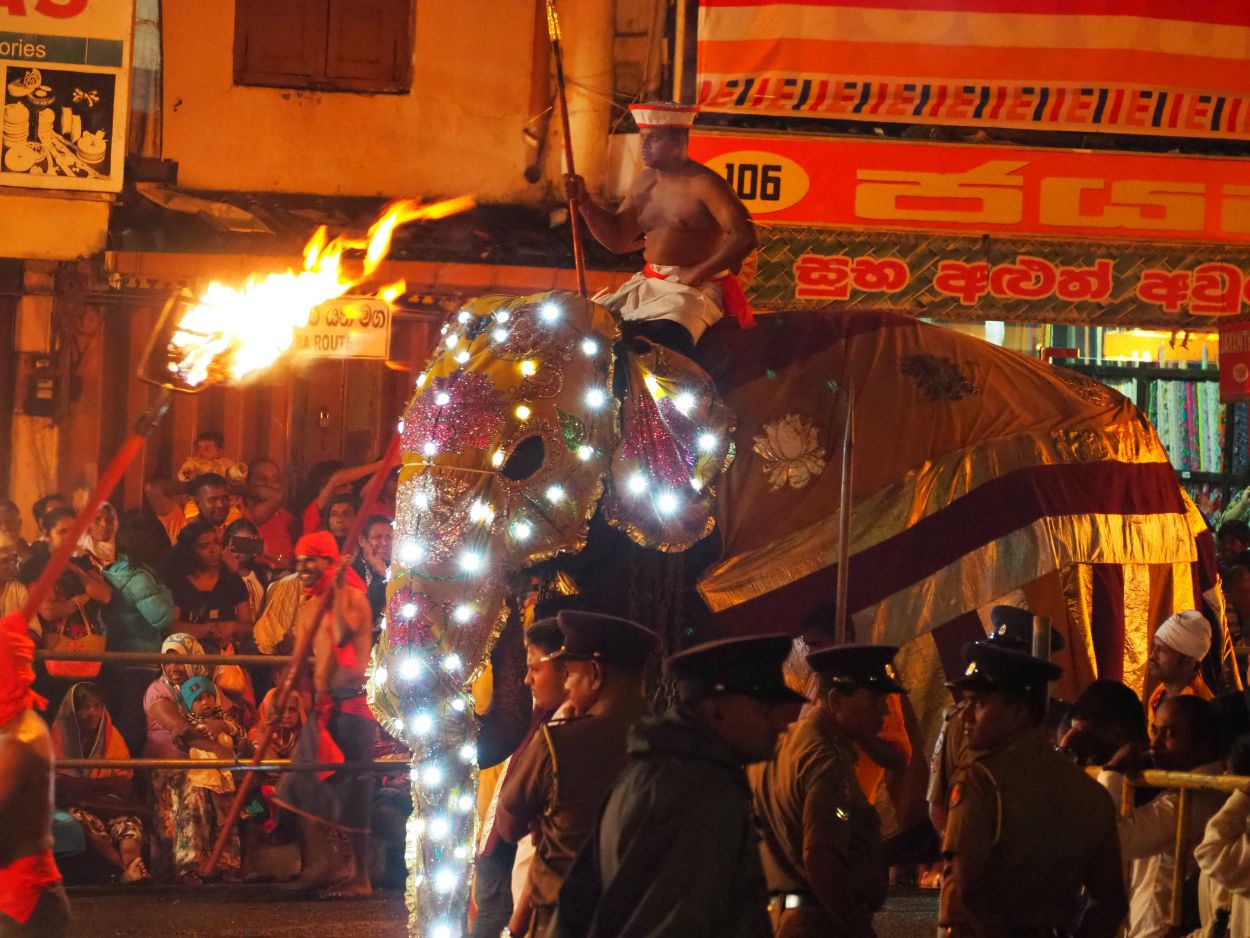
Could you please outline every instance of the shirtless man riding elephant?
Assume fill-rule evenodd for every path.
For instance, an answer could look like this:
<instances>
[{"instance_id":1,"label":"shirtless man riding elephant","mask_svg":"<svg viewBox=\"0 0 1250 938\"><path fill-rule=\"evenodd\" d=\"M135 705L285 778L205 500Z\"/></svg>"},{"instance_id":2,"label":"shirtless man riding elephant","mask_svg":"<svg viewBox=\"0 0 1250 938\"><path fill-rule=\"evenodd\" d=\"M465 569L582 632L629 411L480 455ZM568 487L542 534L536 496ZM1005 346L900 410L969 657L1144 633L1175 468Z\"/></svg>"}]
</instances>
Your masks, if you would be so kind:
<instances>
[{"instance_id":1,"label":"shirtless man riding elephant","mask_svg":"<svg viewBox=\"0 0 1250 938\"><path fill-rule=\"evenodd\" d=\"M755 229L748 212L724 179L687 156L687 144L697 107L660 103L630 106L641 133L641 156L646 166L615 213L589 198L582 176L566 176L566 189L597 240L610 250L623 254L643 247L647 265L614 293L595 300L620 315L625 337L642 336L689 356L704 331L729 312L746 328L754 322L735 275L756 244Z\"/></svg>"}]
</instances>

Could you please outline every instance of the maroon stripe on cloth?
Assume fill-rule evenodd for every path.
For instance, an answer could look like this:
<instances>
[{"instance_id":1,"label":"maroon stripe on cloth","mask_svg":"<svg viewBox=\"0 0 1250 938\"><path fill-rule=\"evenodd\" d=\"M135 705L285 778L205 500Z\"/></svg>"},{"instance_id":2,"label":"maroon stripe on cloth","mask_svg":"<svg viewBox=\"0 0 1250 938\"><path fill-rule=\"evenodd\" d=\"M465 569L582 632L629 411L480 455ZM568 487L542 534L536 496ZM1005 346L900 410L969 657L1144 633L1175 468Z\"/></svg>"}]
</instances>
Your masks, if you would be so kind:
<instances>
[{"instance_id":1,"label":"maroon stripe on cloth","mask_svg":"<svg viewBox=\"0 0 1250 938\"><path fill-rule=\"evenodd\" d=\"M1123 671L1125 628L1124 605L1124 571L1119 564L1093 564L1093 569L1091 624L1092 640L1098 679L1123 680Z\"/></svg>"},{"instance_id":2,"label":"maroon stripe on cloth","mask_svg":"<svg viewBox=\"0 0 1250 938\"><path fill-rule=\"evenodd\" d=\"M996 540L1048 516L1097 514L1154 514L1185 513L1174 470L1167 463L1087 463L1028 467L991 480L897 535L852 556L849 580L849 610L853 612L871 606ZM804 612L820 602L828 602L836 593L837 565L833 564L782 588L719 612L716 619L728 634L746 634L781 627L797 633Z\"/></svg>"},{"instance_id":3,"label":"maroon stripe on cloth","mask_svg":"<svg viewBox=\"0 0 1250 938\"><path fill-rule=\"evenodd\" d=\"M1215 585L1219 572L1219 567L1215 536L1208 527L1196 536L1197 559L1191 566L1195 604L1198 610L1206 616L1212 627L1212 642L1210 650L1201 665L1201 674L1208 687L1214 692L1219 693L1224 684L1224 654L1226 629L1221 625L1215 609L1206 602L1204 594Z\"/></svg>"},{"instance_id":4,"label":"maroon stripe on cloth","mask_svg":"<svg viewBox=\"0 0 1250 938\"><path fill-rule=\"evenodd\" d=\"M947 682L955 681L964 675L966 666L961 650L967 643L986 639L985 629L977 613L971 611L962 614L933 630L931 634L935 642L945 677Z\"/></svg>"}]
</instances>

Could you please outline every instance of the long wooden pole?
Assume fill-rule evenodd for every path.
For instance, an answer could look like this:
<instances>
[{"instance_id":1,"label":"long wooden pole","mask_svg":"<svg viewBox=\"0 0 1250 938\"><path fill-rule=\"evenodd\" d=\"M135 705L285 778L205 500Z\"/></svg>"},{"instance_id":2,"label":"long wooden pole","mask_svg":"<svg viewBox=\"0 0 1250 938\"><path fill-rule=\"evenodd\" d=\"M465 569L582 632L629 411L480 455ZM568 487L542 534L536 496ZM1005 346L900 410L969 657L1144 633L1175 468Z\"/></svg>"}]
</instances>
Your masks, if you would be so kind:
<instances>
[{"instance_id":1,"label":"long wooden pole","mask_svg":"<svg viewBox=\"0 0 1250 938\"><path fill-rule=\"evenodd\" d=\"M562 121L565 157L568 175L576 175L572 136L567 97L567 88L563 63L562 36L554 0L545 0L549 36L552 47L556 72L557 94ZM583 235L578 199L570 193L568 203L574 258L580 296L588 296L586 276Z\"/></svg>"},{"instance_id":2,"label":"long wooden pole","mask_svg":"<svg viewBox=\"0 0 1250 938\"><path fill-rule=\"evenodd\" d=\"M846 414L843 439L841 470L841 485L839 509L838 556L835 609L835 636L837 644L845 644L847 640L847 625L849 617L849 579L852 506L852 494L854 465L853 456L855 433L855 391L853 382L849 382L845 388Z\"/></svg>"},{"instance_id":3,"label":"long wooden pole","mask_svg":"<svg viewBox=\"0 0 1250 938\"><path fill-rule=\"evenodd\" d=\"M314 627L298 634L292 656L292 663L285 671L267 724L262 725L258 737L261 741L251 760L253 765L262 764L276 739L276 731L287 700L293 691L295 680L311 650L313 637L322 618L331 608L336 592L345 576L350 557L363 532L368 515L367 511L359 511L344 540L345 549L338 561L329 586L320 597L314 613ZM210 855L200 869L206 878L215 872L232 830L239 818L258 777L255 773L248 773L237 788L234 799ZM387 474L398 459L401 439L397 432L392 438L387 450L362 492L361 504L368 507L377 498Z\"/></svg>"}]
</instances>

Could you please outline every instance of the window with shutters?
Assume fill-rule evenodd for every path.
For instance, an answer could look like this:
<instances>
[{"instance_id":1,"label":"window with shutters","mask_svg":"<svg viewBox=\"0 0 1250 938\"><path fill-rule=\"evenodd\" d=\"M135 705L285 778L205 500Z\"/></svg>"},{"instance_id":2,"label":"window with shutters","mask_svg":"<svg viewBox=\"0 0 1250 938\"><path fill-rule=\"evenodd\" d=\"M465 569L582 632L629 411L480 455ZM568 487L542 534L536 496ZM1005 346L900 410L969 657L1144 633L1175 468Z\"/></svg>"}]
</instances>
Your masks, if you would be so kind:
<instances>
[{"instance_id":1,"label":"window with shutters","mask_svg":"<svg viewBox=\"0 0 1250 938\"><path fill-rule=\"evenodd\" d=\"M235 0L235 83L331 91L404 92L411 88L415 0Z\"/></svg>"}]
</instances>

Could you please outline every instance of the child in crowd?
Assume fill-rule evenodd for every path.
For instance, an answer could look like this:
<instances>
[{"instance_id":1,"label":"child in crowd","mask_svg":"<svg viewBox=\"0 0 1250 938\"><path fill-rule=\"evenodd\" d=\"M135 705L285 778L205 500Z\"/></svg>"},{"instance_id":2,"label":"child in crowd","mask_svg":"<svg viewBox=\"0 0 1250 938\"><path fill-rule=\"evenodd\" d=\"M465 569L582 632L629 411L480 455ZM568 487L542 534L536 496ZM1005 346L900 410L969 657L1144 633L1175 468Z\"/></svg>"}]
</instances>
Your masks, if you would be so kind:
<instances>
[{"instance_id":1,"label":"child in crowd","mask_svg":"<svg viewBox=\"0 0 1250 938\"><path fill-rule=\"evenodd\" d=\"M250 743L243 728L225 713L220 704L220 699L216 686L205 676L193 676L184 682L180 690L185 706L190 713L189 722L204 735L233 750L237 756L250 753ZM218 769L194 769L187 772L188 782L195 787L204 788L219 794L233 792L235 788L233 776L227 771ZM188 751L191 759L211 759L216 757L206 750L193 747Z\"/></svg>"},{"instance_id":2,"label":"child in crowd","mask_svg":"<svg viewBox=\"0 0 1250 938\"><path fill-rule=\"evenodd\" d=\"M240 488L246 479L247 471L246 465L224 454L224 436L218 431L211 430L202 432L195 438L192 455L184 461L177 474L178 479L183 482L190 482L202 475L215 473L226 478L233 488Z\"/></svg>"}]
</instances>

